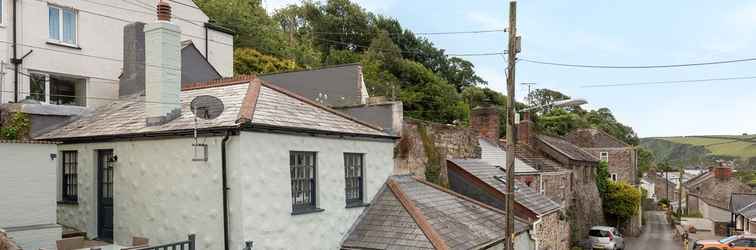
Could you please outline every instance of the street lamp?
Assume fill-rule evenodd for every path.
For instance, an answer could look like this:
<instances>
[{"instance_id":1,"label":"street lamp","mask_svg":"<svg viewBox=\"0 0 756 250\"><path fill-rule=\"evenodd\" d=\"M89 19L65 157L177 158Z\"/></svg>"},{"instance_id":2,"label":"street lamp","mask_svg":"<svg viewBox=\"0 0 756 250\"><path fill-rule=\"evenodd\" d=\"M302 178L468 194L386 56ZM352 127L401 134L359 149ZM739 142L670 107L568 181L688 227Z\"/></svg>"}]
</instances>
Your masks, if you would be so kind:
<instances>
[{"instance_id":1,"label":"street lamp","mask_svg":"<svg viewBox=\"0 0 756 250\"><path fill-rule=\"evenodd\" d=\"M524 109L515 112L515 123L519 125L520 119L520 113L529 112L546 108L551 107L574 107L586 104L588 103L587 100L580 98L571 99L556 101L548 104L536 106L528 107Z\"/></svg>"}]
</instances>

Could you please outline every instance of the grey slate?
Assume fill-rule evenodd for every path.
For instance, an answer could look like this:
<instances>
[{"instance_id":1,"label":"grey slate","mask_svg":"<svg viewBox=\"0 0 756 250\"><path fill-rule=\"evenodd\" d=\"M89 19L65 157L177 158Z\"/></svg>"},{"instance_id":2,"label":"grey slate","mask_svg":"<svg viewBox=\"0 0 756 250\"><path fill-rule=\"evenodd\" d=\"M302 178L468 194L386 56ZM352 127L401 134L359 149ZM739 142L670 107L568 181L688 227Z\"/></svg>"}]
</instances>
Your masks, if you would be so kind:
<instances>
[{"instance_id":1,"label":"grey slate","mask_svg":"<svg viewBox=\"0 0 756 250\"><path fill-rule=\"evenodd\" d=\"M450 159L453 163L482 181L501 192L506 194L507 188L505 180L499 180L496 176L506 178L506 172L501 169L482 160L478 159ZM547 197L541 194L534 189L524 184L519 181L515 181L515 201L539 215L543 215L560 210L560 205Z\"/></svg>"},{"instance_id":2,"label":"grey slate","mask_svg":"<svg viewBox=\"0 0 756 250\"><path fill-rule=\"evenodd\" d=\"M498 146L482 138L478 140L481 148L481 159L486 162L492 165L506 167L506 151L502 149ZM537 173L537 170L521 160L515 157L515 173L519 174L532 173Z\"/></svg>"},{"instance_id":3,"label":"grey slate","mask_svg":"<svg viewBox=\"0 0 756 250\"><path fill-rule=\"evenodd\" d=\"M544 135L538 135L537 138L549 146L563 154L569 158L577 161L598 162L598 159L589 153L581 149L577 146L561 138Z\"/></svg>"},{"instance_id":4,"label":"grey slate","mask_svg":"<svg viewBox=\"0 0 756 250\"><path fill-rule=\"evenodd\" d=\"M362 78L361 66L358 64L344 64L313 69L269 74L258 76L262 79L289 90L312 100L322 100L326 105L334 107L349 106L359 104L364 104L362 96L364 84Z\"/></svg>"},{"instance_id":5,"label":"grey slate","mask_svg":"<svg viewBox=\"0 0 756 250\"><path fill-rule=\"evenodd\" d=\"M199 95L208 95L217 97L224 103L225 109L218 118L211 120L199 120L197 127L201 129L214 128L236 128L240 126L238 120L242 104L248 92L251 82L244 82L237 84L225 85L181 91L180 97L181 103L181 116L163 125L145 127L145 104L144 96L136 95L130 96L100 107L91 114L80 118L35 138L43 140L80 138L85 137L127 135L190 130L194 128L194 117L189 107L191 100ZM377 129L349 119L341 114L326 108L311 104L262 84L259 94L251 124L274 127L293 128L340 133L346 133L363 135L384 136L389 136Z\"/></svg>"}]
</instances>

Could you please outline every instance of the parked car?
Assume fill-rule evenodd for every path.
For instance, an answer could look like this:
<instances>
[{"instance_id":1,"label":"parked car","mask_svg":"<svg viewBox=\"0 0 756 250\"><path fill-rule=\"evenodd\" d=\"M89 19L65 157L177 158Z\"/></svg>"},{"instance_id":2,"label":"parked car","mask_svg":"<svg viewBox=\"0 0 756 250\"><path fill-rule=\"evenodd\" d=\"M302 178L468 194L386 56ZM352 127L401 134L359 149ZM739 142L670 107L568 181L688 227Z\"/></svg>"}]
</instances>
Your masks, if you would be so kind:
<instances>
[{"instance_id":1,"label":"parked car","mask_svg":"<svg viewBox=\"0 0 756 250\"><path fill-rule=\"evenodd\" d=\"M736 236L732 236L719 240L700 240L695 242L693 248L695 250L756 250L756 235L738 235Z\"/></svg>"},{"instance_id":2,"label":"parked car","mask_svg":"<svg viewBox=\"0 0 756 250\"><path fill-rule=\"evenodd\" d=\"M589 238L592 249L602 249L617 250L624 249L624 240L622 236L615 227L599 226L595 226L590 229L589 234Z\"/></svg>"}]
</instances>

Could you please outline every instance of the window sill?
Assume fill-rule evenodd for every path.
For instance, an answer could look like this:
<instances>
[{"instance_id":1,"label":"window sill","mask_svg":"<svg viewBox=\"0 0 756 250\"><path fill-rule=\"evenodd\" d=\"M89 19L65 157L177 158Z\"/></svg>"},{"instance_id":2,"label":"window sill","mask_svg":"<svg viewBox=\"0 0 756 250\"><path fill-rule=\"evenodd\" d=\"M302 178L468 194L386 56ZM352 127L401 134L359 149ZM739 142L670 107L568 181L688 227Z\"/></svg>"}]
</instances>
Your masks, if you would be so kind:
<instances>
[{"instance_id":1,"label":"window sill","mask_svg":"<svg viewBox=\"0 0 756 250\"><path fill-rule=\"evenodd\" d=\"M317 213L325 211L324 209L318 208L310 208L308 209L299 209L295 211L292 212L291 215L301 215L306 214Z\"/></svg>"},{"instance_id":2,"label":"window sill","mask_svg":"<svg viewBox=\"0 0 756 250\"><path fill-rule=\"evenodd\" d=\"M350 208L367 207L371 205L368 203L361 202L359 203L351 203L346 205L345 208Z\"/></svg>"},{"instance_id":3,"label":"window sill","mask_svg":"<svg viewBox=\"0 0 756 250\"><path fill-rule=\"evenodd\" d=\"M51 45L63 47L80 50L83 49L77 45L74 45L68 44L52 41L47 41L46 44Z\"/></svg>"},{"instance_id":4,"label":"window sill","mask_svg":"<svg viewBox=\"0 0 756 250\"><path fill-rule=\"evenodd\" d=\"M65 204L74 205L78 205L78 201L66 200L61 200L56 202L58 203L56 204Z\"/></svg>"}]
</instances>

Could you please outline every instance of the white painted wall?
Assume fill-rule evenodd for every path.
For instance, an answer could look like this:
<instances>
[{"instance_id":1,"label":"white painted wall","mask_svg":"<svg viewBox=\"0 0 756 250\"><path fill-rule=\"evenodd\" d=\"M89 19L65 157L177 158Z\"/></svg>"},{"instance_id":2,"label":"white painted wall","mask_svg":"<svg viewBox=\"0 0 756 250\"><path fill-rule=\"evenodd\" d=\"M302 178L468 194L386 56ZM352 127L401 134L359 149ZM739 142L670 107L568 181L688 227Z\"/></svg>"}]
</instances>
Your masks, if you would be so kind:
<instances>
[{"instance_id":1,"label":"white painted wall","mask_svg":"<svg viewBox=\"0 0 756 250\"><path fill-rule=\"evenodd\" d=\"M234 211L232 221L242 220L243 224L234 231L232 249L240 249L244 240L254 240L255 248L266 249L337 249L342 239L364 208L345 208L345 188L343 152L365 153L365 200L369 202L393 171L393 141L373 141L271 134L252 132L242 132L240 149L241 172L234 175L236 185L240 186L234 194L235 204L241 203L242 211ZM289 152L293 151L317 151L317 206L326 211L310 214L292 215L289 161Z\"/></svg>"},{"instance_id":2,"label":"white painted wall","mask_svg":"<svg viewBox=\"0 0 756 250\"><path fill-rule=\"evenodd\" d=\"M697 199L699 203L699 208L704 218L717 222L730 222L730 212L726 210L717 207L711 206L707 203L702 200L704 199Z\"/></svg>"},{"instance_id":3,"label":"white painted wall","mask_svg":"<svg viewBox=\"0 0 756 250\"><path fill-rule=\"evenodd\" d=\"M345 208L343 152L365 153L365 200L369 202L393 170L393 142L330 138L249 132L243 132L238 136L232 136L227 149L229 185L230 231L231 249L241 249L245 241L253 240L257 249L307 249L315 246L322 249L335 249L364 208ZM153 243L166 243L185 239L188 233L197 233L198 249L222 249L223 241L220 154L221 136L205 139L209 149L207 162L192 162L192 139L167 139L60 145L58 150L77 150L79 167L79 204L59 204L59 223L85 231L92 237L97 236L96 191L96 149L113 149L117 159L114 178L115 224L114 240L118 243L129 243L132 236L148 237ZM289 153L293 151L318 151L318 205L324 212L292 216L289 168Z\"/></svg>"},{"instance_id":4,"label":"white painted wall","mask_svg":"<svg viewBox=\"0 0 756 250\"><path fill-rule=\"evenodd\" d=\"M168 243L186 239L188 233L197 234L197 249L222 249L223 236L222 221L220 150L221 136L202 139L208 146L208 162L193 162L192 138L128 141L101 143L77 144L60 145L59 150L78 150L79 188L79 203L75 205L63 204L59 205L59 223L86 231L89 237L97 237L97 228L96 149L112 149L118 160L114 166L114 239L116 243L130 244L132 236L148 237L152 243ZM231 137L232 143L239 137Z\"/></svg>"},{"instance_id":5,"label":"white painted wall","mask_svg":"<svg viewBox=\"0 0 756 250\"><path fill-rule=\"evenodd\" d=\"M33 51L24 61L21 72L28 75L29 70L62 74L86 79L87 106L93 107L110 102L107 98L116 98L118 94L118 77L122 71L123 47L123 25L137 21L148 23L156 21L155 6L156 0L94 0L90 1L70 0L26 0L17 2L19 10L19 40L22 45L18 49L19 57L33 49ZM48 3L78 9L78 49L48 44ZM13 68L9 61L12 56L10 45L12 38L12 0L0 0L3 5L2 25L0 25L0 59L2 67L0 71L0 103L5 103L13 100ZM181 40L191 40L205 55L205 29L204 24L209 18L200 10L191 6L195 6L191 0L176 0L189 6L171 2L175 23L181 27L182 33ZM210 63L225 76L231 76L233 72L233 39L231 35L210 30L209 37ZM21 75L19 100L27 97L29 90L29 78Z\"/></svg>"},{"instance_id":6,"label":"white painted wall","mask_svg":"<svg viewBox=\"0 0 756 250\"><path fill-rule=\"evenodd\" d=\"M36 249L43 248L54 249L56 240L61 238L61 228L56 223L55 209L56 205L56 161L49 156L56 153L56 144L0 143L0 154L2 158L0 165L0 212L0 227L8 231L9 235L15 239L19 246L25 249Z\"/></svg>"}]
</instances>

